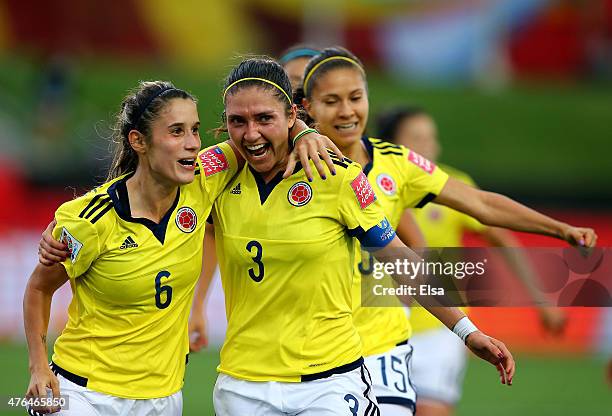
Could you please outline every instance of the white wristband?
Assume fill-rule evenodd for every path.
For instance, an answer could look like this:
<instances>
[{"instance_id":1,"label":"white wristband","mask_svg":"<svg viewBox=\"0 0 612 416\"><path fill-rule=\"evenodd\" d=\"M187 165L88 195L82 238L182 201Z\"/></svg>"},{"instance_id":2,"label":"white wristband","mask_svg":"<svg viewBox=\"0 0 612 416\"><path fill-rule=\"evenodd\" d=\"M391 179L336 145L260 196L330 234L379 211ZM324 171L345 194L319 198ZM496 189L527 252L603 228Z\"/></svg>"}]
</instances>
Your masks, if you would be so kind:
<instances>
[{"instance_id":1,"label":"white wristband","mask_svg":"<svg viewBox=\"0 0 612 416\"><path fill-rule=\"evenodd\" d=\"M470 320L466 315L457 322L453 328L453 332L462 339L465 344L468 335L474 332L478 331L478 329Z\"/></svg>"}]
</instances>

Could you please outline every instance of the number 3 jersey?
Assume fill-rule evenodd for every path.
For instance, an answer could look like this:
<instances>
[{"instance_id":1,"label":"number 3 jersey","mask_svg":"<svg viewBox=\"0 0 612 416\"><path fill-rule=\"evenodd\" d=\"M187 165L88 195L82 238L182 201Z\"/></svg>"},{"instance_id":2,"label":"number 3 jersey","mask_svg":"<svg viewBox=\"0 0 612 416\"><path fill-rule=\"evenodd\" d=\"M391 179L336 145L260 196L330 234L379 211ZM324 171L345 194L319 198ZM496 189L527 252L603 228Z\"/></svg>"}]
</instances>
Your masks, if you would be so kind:
<instances>
[{"instance_id":1,"label":"number 3 jersey","mask_svg":"<svg viewBox=\"0 0 612 416\"><path fill-rule=\"evenodd\" d=\"M142 399L169 396L182 388L187 353L189 349L187 323L194 290L201 270L203 238L205 223L215 198L237 171L237 161L229 144L224 143L199 152L194 182L179 187L174 203L158 225L149 220L131 217L126 182L130 175L125 175L101 186L83 196L62 205L56 212L57 225L53 235L67 244L70 256L63 264L69 277L73 294L67 325L55 344L53 362L64 370L84 378L89 389L120 397Z\"/></svg>"},{"instance_id":2,"label":"number 3 jersey","mask_svg":"<svg viewBox=\"0 0 612 416\"><path fill-rule=\"evenodd\" d=\"M327 371L358 360L362 355L360 339L352 319L351 285L353 280L354 236L369 241L368 246L383 247L391 241L395 234L386 221L371 187L358 164L335 161L338 175L309 182L300 167L287 180L281 180L282 171L268 183L246 165L216 201L213 210L217 250L225 298L228 327L218 370L236 378L254 381L300 382L305 376Z\"/></svg>"}]
</instances>

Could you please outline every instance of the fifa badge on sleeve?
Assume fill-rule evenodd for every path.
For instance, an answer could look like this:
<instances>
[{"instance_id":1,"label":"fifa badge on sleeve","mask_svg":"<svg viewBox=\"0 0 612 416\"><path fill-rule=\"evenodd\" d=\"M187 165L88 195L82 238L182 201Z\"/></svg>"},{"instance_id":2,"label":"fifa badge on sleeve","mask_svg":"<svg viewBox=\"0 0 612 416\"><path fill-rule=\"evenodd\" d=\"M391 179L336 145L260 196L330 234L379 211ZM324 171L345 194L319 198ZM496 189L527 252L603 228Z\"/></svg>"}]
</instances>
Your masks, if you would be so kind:
<instances>
[{"instance_id":1,"label":"fifa badge on sleeve","mask_svg":"<svg viewBox=\"0 0 612 416\"><path fill-rule=\"evenodd\" d=\"M69 254L71 262L74 264L76 262L79 253L83 246L83 244L70 234L68 230L63 226L60 237L60 242L61 242L67 245L67 250Z\"/></svg>"}]
</instances>

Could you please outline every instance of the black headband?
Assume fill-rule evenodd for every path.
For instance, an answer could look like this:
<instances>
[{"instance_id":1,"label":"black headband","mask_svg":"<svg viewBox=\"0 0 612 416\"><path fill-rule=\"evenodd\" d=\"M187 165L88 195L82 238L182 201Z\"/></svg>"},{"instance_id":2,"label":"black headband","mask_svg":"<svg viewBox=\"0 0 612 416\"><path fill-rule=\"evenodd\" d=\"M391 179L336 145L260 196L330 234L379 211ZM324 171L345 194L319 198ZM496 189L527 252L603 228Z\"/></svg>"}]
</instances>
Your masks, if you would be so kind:
<instances>
[{"instance_id":1,"label":"black headband","mask_svg":"<svg viewBox=\"0 0 612 416\"><path fill-rule=\"evenodd\" d=\"M132 129L135 129L137 124L149 105L158 97L162 94L170 90L177 90L173 87L163 87L163 88L147 100L143 105L139 106L135 114L134 121L131 126Z\"/></svg>"}]
</instances>

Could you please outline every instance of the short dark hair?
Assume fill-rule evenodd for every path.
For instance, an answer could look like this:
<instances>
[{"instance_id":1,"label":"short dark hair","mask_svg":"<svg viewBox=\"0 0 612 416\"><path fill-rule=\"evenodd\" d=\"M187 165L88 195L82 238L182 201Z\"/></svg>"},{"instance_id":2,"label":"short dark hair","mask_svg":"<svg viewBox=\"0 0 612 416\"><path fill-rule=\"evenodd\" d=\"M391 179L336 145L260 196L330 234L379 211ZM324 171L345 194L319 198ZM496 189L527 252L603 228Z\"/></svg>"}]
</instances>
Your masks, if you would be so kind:
<instances>
[{"instance_id":1,"label":"short dark hair","mask_svg":"<svg viewBox=\"0 0 612 416\"><path fill-rule=\"evenodd\" d=\"M426 110L417 106L397 106L399 107L390 108L379 113L376 119L376 128L377 138L394 143L396 142L396 137L400 124L404 121L420 115L428 115Z\"/></svg>"}]
</instances>

